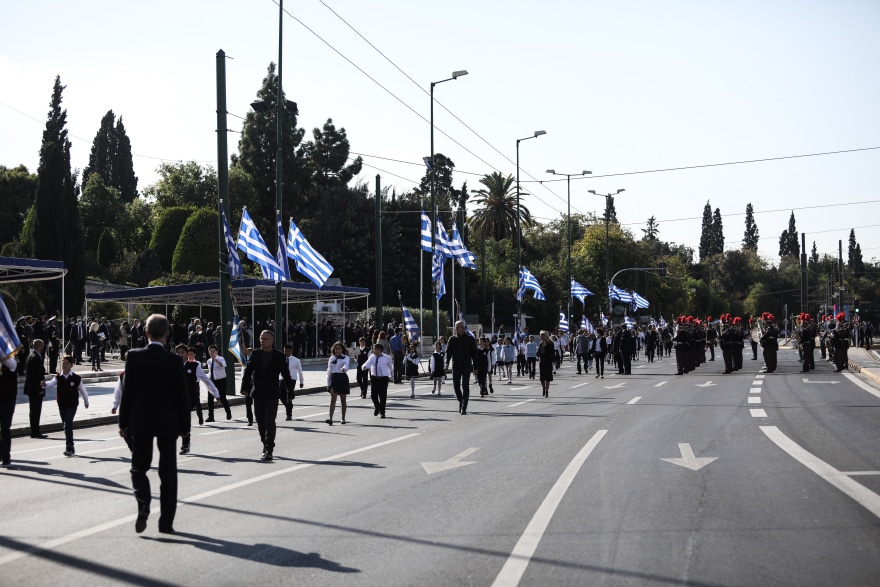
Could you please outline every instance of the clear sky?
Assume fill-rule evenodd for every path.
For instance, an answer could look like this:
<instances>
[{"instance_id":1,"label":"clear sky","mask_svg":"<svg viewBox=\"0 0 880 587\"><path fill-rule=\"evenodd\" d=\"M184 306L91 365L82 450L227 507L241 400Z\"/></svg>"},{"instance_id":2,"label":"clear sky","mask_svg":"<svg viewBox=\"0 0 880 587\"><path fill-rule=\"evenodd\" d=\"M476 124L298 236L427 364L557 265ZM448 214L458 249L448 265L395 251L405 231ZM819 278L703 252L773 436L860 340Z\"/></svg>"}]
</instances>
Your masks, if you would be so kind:
<instances>
[{"instance_id":1,"label":"clear sky","mask_svg":"<svg viewBox=\"0 0 880 587\"><path fill-rule=\"evenodd\" d=\"M450 0L443 3L394 0L286 0L284 17L283 82L287 97L299 103L299 125L310 130L330 118L347 132L353 152L366 155L361 179L373 187L375 174L399 191L410 190L425 172L420 160L430 152L428 85L464 68L470 75L436 86L435 149L456 162L455 184L477 189L479 177L495 170L515 175L515 140L545 129L547 134L519 145L525 205L542 221L566 212L566 183L545 173L550 167L566 174L590 169L594 177L571 181L571 212L602 212L604 200L587 192L627 190L616 199L617 217L639 237L649 216L659 221L660 238L698 248L704 203L721 209L727 249L741 246L746 203L755 206L762 256L777 263L778 241L793 208L799 230L824 253L834 254L854 227L866 261L880 256L880 150L653 173L635 172L875 147L880 147L880 3L873 0L676 1ZM227 52L228 112L243 117L278 50L278 5L270 0L192 0L136 2L45 1L5 3L0 28L0 165L35 168L54 77L61 74L76 167L83 168L102 115L109 109L124 117L141 189L156 180L160 161L194 160L216 166L215 55L220 48ZM238 134L229 133L230 153L237 151ZM229 127L240 131L240 120L230 116Z\"/></svg>"}]
</instances>

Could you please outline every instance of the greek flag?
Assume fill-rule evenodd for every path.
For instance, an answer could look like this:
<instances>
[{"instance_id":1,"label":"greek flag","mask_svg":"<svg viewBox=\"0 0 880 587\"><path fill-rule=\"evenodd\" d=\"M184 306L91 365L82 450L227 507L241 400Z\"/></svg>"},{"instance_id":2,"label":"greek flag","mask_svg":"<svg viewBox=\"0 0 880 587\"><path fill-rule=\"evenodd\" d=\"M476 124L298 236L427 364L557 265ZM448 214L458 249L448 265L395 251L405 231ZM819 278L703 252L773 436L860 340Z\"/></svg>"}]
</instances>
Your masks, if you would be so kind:
<instances>
[{"instance_id":1,"label":"greek flag","mask_svg":"<svg viewBox=\"0 0 880 587\"><path fill-rule=\"evenodd\" d=\"M239 326L239 317L236 312L234 316L229 342L228 352L234 356L243 367L247 366L241 348L241 336Z\"/></svg>"},{"instance_id":2,"label":"greek flag","mask_svg":"<svg viewBox=\"0 0 880 587\"><path fill-rule=\"evenodd\" d=\"M658 325L654 318L652 317L651 316L650 322L650 326L654 327L658 326Z\"/></svg>"},{"instance_id":3,"label":"greek flag","mask_svg":"<svg viewBox=\"0 0 880 587\"><path fill-rule=\"evenodd\" d=\"M442 268L445 263L445 258L441 252L437 251L432 257L432 281L437 281L441 279L443 274Z\"/></svg>"},{"instance_id":4,"label":"greek flag","mask_svg":"<svg viewBox=\"0 0 880 587\"><path fill-rule=\"evenodd\" d=\"M534 275L525 267L520 267L519 278L519 287L517 295L517 300L522 301L527 290L531 289L534 293L534 298L542 301L546 299L540 286L540 285Z\"/></svg>"},{"instance_id":5,"label":"greek flag","mask_svg":"<svg viewBox=\"0 0 880 587\"><path fill-rule=\"evenodd\" d=\"M454 256L451 249L451 243L447 233L444 228L439 218L438 217L436 224L436 232L435 243L436 249L444 255L444 259Z\"/></svg>"},{"instance_id":6,"label":"greek flag","mask_svg":"<svg viewBox=\"0 0 880 587\"><path fill-rule=\"evenodd\" d=\"M560 311L559 320L559 330L565 332L569 332L569 325L568 320L564 312Z\"/></svg>"},{"instance_id":7,"label":"greek flag","mask_svg":"<svg viewBox=\"0 0 880 587\"><path fill-rule=\"evenodd\" d=\"M609 325L609 321L607 317L603 314L601 316L601 322L604 328L607 328Z\"/></svg>"},{"instance_id":8,"label":"greek flag","mask_svg":"<svg viewBox=\"0 0 880 587\"><path fill-rule=\"evenodd\" d=\"M465 333L473 338L476 338L474 334L469 328L467 325L467 322L464 315L460 310L459 313L459 320L463 322L464 324Z\"/></svg>"},{"instance_id":9,"label":"greek flag","mask_svg":"<svg viewBox=\"0 0 880 587\"><path fill-rule=\"evenodd\" d=\"M291 217L287 242L287 257L296 261L297 271L308 278L319 288L323 286L335 268L309 244Z\"/></svg>"},{"instance_id":10,"label":"greek flag","mask_svg":"<svg viewBox=\"0 0 880 587\"><path fill-rule=\"evenodd\" d=\"M634 292L631 293L633 299L633 303L636 308L640 308L644 309L649 307L649 302L644 298L638 294Z\"/></svg>"},{"instance_id":11,"label":"greek flag","mask_svg":"<svg viewBox=\"0 0 880 587\"><path fill-rule=\"evenodd\" d=\"M276 258L272 255L245 207L243 210L237 245L238 249L244 251L247 257L259 265L263 274L264 278L278 281L283 280L283 271L279 265Z\"/></svg>"},{"instance_id":12,"label":"greek flag","mask_svg":"<svg viewBox=\"0 0 880 587\"><path fill-rule=\"evenodd\" d=\"M572 297L577 298L583 305L585 302L585 297L588 296L594 295L593 293L573 279L571 281L571 293Z\"/></svg>"},{"instance_id":13,"label":"greek flag","mask_svg":"<svg viewBox=\"0 0 880 587\"><path fill-rule=\"evenodd\" d=\"M404 324L405 330L409 338L410 342L415 342L419 340L420 334L420 330L414 318L408 309L404 306L402 306Z\"/></svg>"},{"instance_id":14,"label":"greek flag","mask_svg":"<svg viewBox=\"0 0 880 587\"><path fill-rule=\"evenodd\" d=\"M452 227L452 237L450 241L450 248L453 258L456 259L460 266L472 269L477 269L475 262L475 257L464 245L456 225L453 220Z\"/></svg>"},{"instance_id":15,"label":"greek flag","mask_svg":"<svg viewBox=\"0 0 880 587\"><path fill-rule=\"evenodd\" d=\"M661 314L659 322L659 326L662 328L664 328L668 325L667 324L665 320Z\"/></svg>"},{"instance_id":16,"label":"greek flag","mask_svg":"<svg viewBox=\"0 0 880 587\"><path fill-rule=\"evenodd\" d=\"M280 211L276 213L278 245L276 256L276 259L282 271L282 276L281 281L289 281L291 277L290 274L289 265L286 256L287 247L285 241L280 213Z\"/></svg>"},{"instance_id":17,"label":"greek flag","mask_svg":"<svg viewBox=\"0 0 880 587\"><path fill-rule=\"evenodd\" d=\"M624 323L627 329L632 329L633 327L633 323L630 317L629 316L625 316L624 321Z\"/></svg>"},{"instance_id":18,"label":"greek flag","mask_svg":"<svg viewBox=\"0 0 880 587\"><path fill-rule=\"evenodd\" d=\"M22 346L15 329L15 325L12 320L4 301L0 295L0 356L0 360L6 360L10 356L19 350Z\"/></svg>"},{"instance_id":19,"label":"greek flag","mask_svg":"<svg viewBox=\"0 0 880 587\"><path fill-rule=\"evenodd\" d=\"M626 302L630 303L634 301L631 294L625 290L618 288L612 284L613 285L609 285L609 297L612 299L616 299L622 302Z\"/></svg>"},{"instance_id":20,"label":"greek flag","mask_svg":"<svg viewBox=\"0 0 880 587\"><path fill-rule=\"evenodd\" d=\"M243 274L243 268L237 252L235 240L232 237L229 224L222 206L221 211L224 235L227 251L227 267L230 279L241 279Z\"/></svg>"},{"instance_id":21,"label":"greek flag","mask_svg":"<svg viewBox=\"0 0 880 587\"><path fill-rule=\"evenodd\" d=\"M437 287L436 296L438 300L446 293L445 282L443 271L443 267L445 263L445 259L439 252L434 254L434 263L432 266L432 274L433 276L435 267L437 272L437 278L433 280L437 283Z\"/></svg>"},{"instance_id":22,"label":"greek flag","mask_svg":"<svg viewBox=\"0 0 880 587\"><path fill-rule=\"evenodd\" d=\"M421 248L423 251L432 252L432 243L430 227L430 219L422 209L421 214Z\"/></svg>"}]
</instances>

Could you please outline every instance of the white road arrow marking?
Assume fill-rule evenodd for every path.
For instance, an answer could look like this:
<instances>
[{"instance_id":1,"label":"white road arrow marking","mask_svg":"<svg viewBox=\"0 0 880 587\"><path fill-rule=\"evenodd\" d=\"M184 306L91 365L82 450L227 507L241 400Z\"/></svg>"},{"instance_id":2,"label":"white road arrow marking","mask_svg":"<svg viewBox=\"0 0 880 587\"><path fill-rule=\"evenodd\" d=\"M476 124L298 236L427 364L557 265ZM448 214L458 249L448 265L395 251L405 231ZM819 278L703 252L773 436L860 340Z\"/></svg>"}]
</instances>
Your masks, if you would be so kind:
<instances>
[{"instance_id":1,"label":"white road arrow marking","mask_svg":"<svg viewBox=\"0 0 880 587\"><path fill-rule=\"evenodd\" d=\"M717 457L710 457L696 458L689 443L677 443L681 454L681 458L661 458L661 460L696 471L717 459Z\"/></svg>"},{"instance_id":2,"label":"white road arrow marking","mask_svg":"<svg viewBox=\"0 0 880 587\"><path fill-rule=\"evenodd\" d=\"M715 384L710 380L703 384L696 384L696 386L706 388L704 387L717 386L717 384Z\"/></svg>"},{"instance_id":3,"label":"white road arrow marking","mask_svg":"<svg viewBox=\"0 0 880 587\"><path fill-rule=\"evenodd\" d=\"M825 384L829 384L834 385L840 383L837 381L811 381L807 378L801 378L804 383Z\"/></svg>"},{"instance_id":4,"label":"white road arrow marking","mask_svg":"<svg viewBox=\"0 0 880 587\"><path fill-rule=\"evenodd\" d=\"M478 451L479 447L470 448L447 460L442 462L423 462L421 463L427 474L431 474L471 464L475 464L475 461L465 461L461 460Z\"/></svg>"},{"instance_id":5,"label":"white road arrow marking","mask_svg":"<svg viewBox=\"0 0 880 587\"><path fill-rule=\"evenodd\" d=\"M605 386L606 389L615 389L623 387L627 384L623 383L620 383L613 386Z\"/></svg>"}]
</instances>

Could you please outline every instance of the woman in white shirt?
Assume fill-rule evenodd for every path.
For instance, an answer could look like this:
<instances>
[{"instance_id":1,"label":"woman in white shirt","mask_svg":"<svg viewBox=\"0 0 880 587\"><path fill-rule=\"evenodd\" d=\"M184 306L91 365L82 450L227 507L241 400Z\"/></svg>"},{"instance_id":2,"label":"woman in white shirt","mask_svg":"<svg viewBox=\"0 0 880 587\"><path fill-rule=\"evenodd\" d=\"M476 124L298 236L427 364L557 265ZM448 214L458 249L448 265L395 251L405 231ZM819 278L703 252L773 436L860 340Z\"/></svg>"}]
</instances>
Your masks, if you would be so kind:
<instances>
[{"instance_id":1,"label":"woman in white shirt","mask_svg":"<svg viewBox=\"0 0 880 587\"><path fill-rule=\"evenodd\" d=\"M331 394L331 401L329 411L329 417L325 422L332 426L337 397L338 395L340 399L341 409L341 423L346 425L346 397L350 391L350 386L349 377L347 371L348 369L349 359L344 346L341 342L336 342L332 348L332 355L328 361L327 376L327 381L328 389Z\"/></svg>"}]
</instances>

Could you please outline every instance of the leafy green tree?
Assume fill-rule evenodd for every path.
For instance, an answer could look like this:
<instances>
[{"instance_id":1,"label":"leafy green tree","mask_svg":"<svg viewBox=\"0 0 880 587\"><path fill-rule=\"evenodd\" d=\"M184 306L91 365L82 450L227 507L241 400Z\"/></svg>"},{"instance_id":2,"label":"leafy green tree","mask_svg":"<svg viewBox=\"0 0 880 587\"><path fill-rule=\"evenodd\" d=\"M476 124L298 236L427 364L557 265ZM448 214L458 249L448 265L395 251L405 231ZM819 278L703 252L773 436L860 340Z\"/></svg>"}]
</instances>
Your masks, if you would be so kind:
<instances>
[{"instance_id":1,"label":"leafy green tree","mask_svg":"<svg viewBox=\"0 0 880 587\"><path fill-rule=\"evenodd\" d=\"M712 255L714 250L715 241L712 229L713 228L712 209L708 200L703 211L701 235L699 245L699 257L701 261L706 259Z\"/></svg>"},{"instance_id":2,"label":"leafy green tree","mask_svg":"<svg viewBox=\"0 0 880 587\"><path fill-rule=\"evenodd\" d=\"M712 255L722 254L724 251L724 239L722 219L719 208L716 208L713 214L712 225L712 238L713 242L712 247Z\"/></svg>"},{"instance_id":3,"label":"leafy green tree","mask_svg":"<svg viewBox=\"0 0 880 587\"><path fill-rule=\"evenodd\" d=\"M745 224L745 228L742 245L743 250L757 252L758 248L759 235L759 231L754 219L754 213L752 204L748 202L746 209Z\"/></svg>"},{"instance_id":4,"label":"leafy green tree","mask_svg":"<svg viewBox=\"0 0 880 587\"><path fill-rule=\"evenodd\" d=\"M264 105L264 112L251 111L246 115L239 144L239 155L233 158L233 166L239 166L251 177L257 197L253 207L248 209L261 232L274 225L276 205L276 177L277 133L276 128L278 79L274 63L270 63L267 74L255 98ZM282 172L283 192L282 201L284 214L304 210L308 204L305 197L308 184L308 176L304 169L304 155L300 146L304 136L304 130L296 128L297 113L286 107L282 113Z\"/></svg>"},{"instance_id":5,"label":"leafy green tree","mask_svg":"<svg viewBox=\"0 0 880 587\"><path fill-rule=\"evenodd\" d=\"M323 129L313 128L313 141L304 143L301 151L304 158L305 169L309 174L313 182L320 186L335 182L346 185L362 170L362 159L359 155L352 163L348 164L350 145L344 128L336 129L331 118L324 123Z\"/></svg>"},{"instance_id":6,"label":"leafy green tree","mask_svg":"<svg viewBox=\"0 0 880 587\"><path fill-rule=\"evenodd\" d=\"M659 225L653 215L648 219L646 228L641 230L644 235L643 239L646 240L654 241L658 240Z\"/></svg>"},{"instance_id":7,"label":"leafy green tree","mask_svg":"<svg viewBox=\"0 0 880 587\"><path fill-rule=\"evenodd\" d=\"M153 210L151 205L142 198L138 198L125 204L115 224L116 239L121 252L138 254L148 248L152 237L154 226Z\"/></svg>"},{"instance_id":8,"label":"leafy green tree","mask_svg":"<svg viewBox=\"0 0 880 587\"><path fill-rule=\"evenodd\" d=\"M175 207L164 209L157 219L155 231L150 242L149 248L155 251L164 270L170 273L172 269L174 253L181 234L186 223L193 212L192 208Z\"/></svg>"},{"instance_id":9,"label":"leafy green tree","mask_svg":"<svg viewBox=\"0 0 880 587\"><path fill-rule=\"evenodd\" d=\"M187 220L181 232L173 254L172 274L181 274L190 272L196 275L211 276L217 276L219 269L219 259L217 235L218 217L218 212L208 208L202 208L192 213Z\"/></svg>"},{"instance_id":10,"label":"leafy green tree","mask_svg":"<svg viewBox=\"0 0 880 587\"><path fill-rule=\"evenodd\" d=\"M137 255L131 269L131 280L136 284L142 287L146 286L152 281L159 278L163 275L163 270L158 256L154 250L150 248L146 248Z\"/></svg>"},{"instance_id":11,"label":"leafy green tree","mask_svg":"<svg viewBox=\"0 0 880 587\"><path fill-rule=\"evenodd\" d=\"M181 162L175 163L162 162L157 169L161 179L144 190L145 196L149 199L154 200L157 207L163 209L178 207L215 207L217 200L217 178L215 170L210 166L201 167L195 160L185 163Z\"/></svg>"},{"instance_id":12,"label":"leafy green tree","mask_svg":"<svg viewBox=\"0 0 880 587\"><path fill-rule=\"evenodd\" d=\"M608 196L606 199L606 208L605 213L603 216L603 221L607 218L608 222L618 224L619 222L616 214L616 210L613 196Z\"/></svg>"},{"instance_id":13,"label":"leafy green tree","mask_svg":"<svg viewBox=\"0 0 880 587\"><path fill-rule=\"evenodd\" d=\"M83 224L83 239L86 250L97 252L99 240L105 230L115 227L124 209L118 190L107 185L101 175L97 173L92 173L88 177L83 188L79 205Z\"/></svg>"},{"instance_id":14,"label":"leafy green tree","mask_svg":"<svg viewBox=\"0 0 880 587\"><path fill-rule=\"evenodd\" d=\"M469 222L472 233L491 237L497 240L516 237L516 222L517 214L516 197L514 185L514 178L511 174L506 176L498 172L482 176L479 181L484 187L474 191L474 210L470 213ZM520 203L519 209L520 213L519 217L521 229L526 229L531 226L532 220L529 210Z\"/></svg>"},{"instance_id":15,"label":"leafy green tree","mask_svg":"<svg viewBox=\"0 0 880 587\"><path fill-rule=\"evenodd\" d=\"M85 270L81 223L77 199L76 176L71 172L70 157L70 143L66 126L67 111L61 109L63 87L58 75L55 80L48 118L42 140L38 170L32 233L23 242L33 242L32 255L39 259L63 261L68 269L65 281L66 308L81 308L84 300ZM46 294L43 304L44 308L61 309L62 280L46 281Z\"/></svg>"},{"instance_id":16,"label":"leafy green tree","mask_svg":"<svg viewBox=\"0 0 880 587\"><path fill-rule=\"evenodd\" d=\"M19 238L27 214L33 203L36 189L37 176L28 172L27 168L23 164L11 169L0 165L0 243L7 243Z\"/></svg>"},{"instance_id":17,"label":"leafy green tree","mask_svg":"<svg viewBox=\"0 0 880 587\"><path fill-rule=\"evenodd\" d=\"M109 228L105 228L101 234L97 249L97 259L100 267L107 269L118 259L118 251L115 237Z\"/></svg>"},{"instance_id":18,"label":"leafy green tree","mask_svg":"<svg viewBox=\"0 0 880 587\"><path fill-rule=\"evenodd\" d=\"M797 257L800 252L800 248L794 213L792 211L789 222L788 228L782 232L779 241L779 253L780 257L793 256Z\"/></svg>"},{"instance_id":19,"label":"leafy green tree","mask_svg":"<svg viewBox=\"0 0 880 587\"><path fill-rule=\"evenodd\" d=\"M126 134L121 116L116 123L116 117L111 109L102 118L100 126L92 145L89 162L83 173L83 182L87 183L90 176L95 173L101 177L106 185L114 188L118 191L123 202L133 201L138 195L137 190L137 178L134 173L130 141Z\"/></svg>"},{"instance_id":20,"label":"leafy green tree","mask_svg":"<svg viewBox=\"0 0 880 587\"><path fill-rule=\"evenodd\" d=\"M455 166L453 161L440 153L434 153L434 169L426 171L420 182L419 186L413 191L429 203L431 196L431 179L433 173L434 179L434 194L435 202L438 212L444 212L452 210L453 203L456 191L452 182L452 176ZM431 216L431 211L427 208L426 212Z\"/></svg>"}]
</instances>

